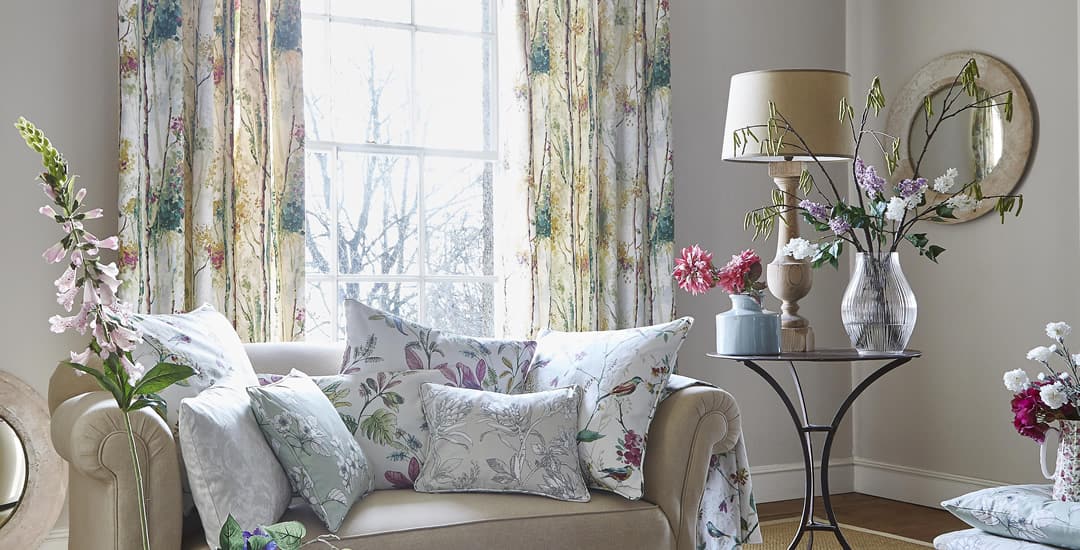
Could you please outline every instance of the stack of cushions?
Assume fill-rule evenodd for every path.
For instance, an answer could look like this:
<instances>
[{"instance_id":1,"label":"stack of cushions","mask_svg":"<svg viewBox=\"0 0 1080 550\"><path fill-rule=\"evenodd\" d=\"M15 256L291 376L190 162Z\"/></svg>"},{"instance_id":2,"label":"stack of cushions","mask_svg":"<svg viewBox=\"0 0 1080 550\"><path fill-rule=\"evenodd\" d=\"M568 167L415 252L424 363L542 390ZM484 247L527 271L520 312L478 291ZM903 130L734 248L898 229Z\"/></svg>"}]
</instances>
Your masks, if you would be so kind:
<instances>
[{"instance_id":1,"label":"stack of cushions","mask_svg":"<svg viewBox=\"0 0 1080 550\"><path fill-rule=\"evenodd\" d=\"M1080 550L1080 503L1055 501L1052 496L1052 485L1018 485L983 489L942 503L943 507L975 529L944 535L935 540L935 546L946 550L974 548L993 548L1002 541L999 536L1034 543L1031 548L1057 547ZM1028 546L1011 544L996 546L1002 548L1019 548Z\"/></svg>"},{"instance_id":2,"label":"stack of cushions","mask_svg":"<svg viewBox=\"0 0 1080 550\"><path fill-rule=\"evenodd\" d=\"M245 529L273 523L282 516L294 495L302 498L333 533L353 505L373 489L413 489L423 492L508 492L532 494L574 502L589 501L588 487L611 491L633 500L643 497L643 470L648 428L692 320L687 318L640 329L583 333L544 332L537 342L466 337L443 333L350 300L346 302L347 344L340 375L308 377L300 364L289 376L257 377L230 323L207 306L185 315L143 316L139 321L147 341L143 364L167 360L192 366L198 374L187 385L163 392L171 414L178 409L179 440L193 500L211 546L230 513Z\"/></svg>"}]
</instances>

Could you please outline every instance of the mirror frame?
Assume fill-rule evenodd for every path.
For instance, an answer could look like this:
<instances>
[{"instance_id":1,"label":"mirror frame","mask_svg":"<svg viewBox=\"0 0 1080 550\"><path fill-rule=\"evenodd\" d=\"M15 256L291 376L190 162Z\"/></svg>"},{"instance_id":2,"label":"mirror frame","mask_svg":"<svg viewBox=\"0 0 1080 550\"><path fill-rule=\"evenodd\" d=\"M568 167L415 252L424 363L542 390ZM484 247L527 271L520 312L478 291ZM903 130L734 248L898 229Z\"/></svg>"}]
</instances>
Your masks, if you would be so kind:
<instances>
[{"instance_id":1,"label":"mirror frame","mask_svg":"<svg viewBox=\"0 0 1080 550\"><path fill-rule=\"evenodd\" d=\"M979 68L981 86L994 93L1011 89L1013 93L1013 119L1004 125L1006 129L1001 159L981 184L984 195L1004 195L1016 188L1024 178L1034 145L1034 114L1026 88L1017 74L1001 60L979 52L963 51L944 55L935 59L918 70L892 102L886 124L886 133L901 140L899 164L892 177L894 182L910 177L915 173L910 148L912 121L923 112L924 98L954 84L957 75L969 58L974 58ZM940 223L951 224L973 220L993 210L995 202L988 200L976 209ZM935 192L928 190L927 201L940 200ZM933 176L925 176L929 181Z\"/></svg>"},{"instance_id":2,"label":"mirror frame","mask_svg":"<svg viewBox=\"0 0 1080 550\"><path fill-rule=\"evenodd\" d=\"M63 461L52 446L50 431L50 418L45 400L31 387L7 371L0 371L0 415L12 428L22 443L27 462L27 477L22 497L14 513L0 529L0 548L37 548L53 528L66 500L68 473Z\"/></svg>"}]
</instances>

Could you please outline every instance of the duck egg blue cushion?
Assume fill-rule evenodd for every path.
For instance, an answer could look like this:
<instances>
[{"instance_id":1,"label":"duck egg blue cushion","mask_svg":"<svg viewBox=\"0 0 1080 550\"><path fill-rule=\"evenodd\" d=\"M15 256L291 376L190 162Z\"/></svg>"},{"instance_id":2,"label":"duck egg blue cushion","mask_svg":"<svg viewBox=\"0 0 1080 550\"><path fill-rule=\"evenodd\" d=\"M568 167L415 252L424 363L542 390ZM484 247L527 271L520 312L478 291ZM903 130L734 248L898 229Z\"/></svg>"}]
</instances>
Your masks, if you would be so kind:
<instances>
[{"instance_id":1,"label":"duck egg blue cushion","mask_svg":"<svg viewBox=\"0 0 1080 550\"><path fill-rule=\"evenodd\" d=\"M1055 501L1052 497L1052 485L1017 485L983 489L943 502L942 506L964 522L982 531L1004 537L1075 550L1080 550L1080 503Z\"/></svg>"},{"instance_id":2,"label":"duck egg blue cushion","mask_svg":"<svg viewBox=\"0 0 1080 550\"><path fill-rule=\"evenodd\" d=\"M373 473L359 445L348 430L334 407L313 380L305 376L291 375L270 385L249 387L247 391L251 398L251 407L257 422L272 450L285 471L294 490L302 496L331 532L336 532L352 505L373 490Z\"/></svg>"}]
</instances>

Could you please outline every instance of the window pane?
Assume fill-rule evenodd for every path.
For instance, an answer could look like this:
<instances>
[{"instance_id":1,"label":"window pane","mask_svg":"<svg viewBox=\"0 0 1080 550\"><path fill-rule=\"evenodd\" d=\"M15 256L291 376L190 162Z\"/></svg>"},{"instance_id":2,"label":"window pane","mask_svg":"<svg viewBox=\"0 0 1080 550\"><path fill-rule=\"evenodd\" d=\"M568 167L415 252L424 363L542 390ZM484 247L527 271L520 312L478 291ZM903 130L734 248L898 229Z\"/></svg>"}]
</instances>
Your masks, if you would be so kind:
<instances>
[{"instance_id":1,"label":"window pane","mask_svg":"<svg viewBox=\"0 0 1080 550\"><path fill-rule=\"evenodd\" d=\"M306 271L310 273L330 273L332 257L332 202L331 175L329 167L329 154L309 151L306 156L305 177L305 199L306 217L305 240Z\"/></svg>"},{"instance_id":2,"label":"window pane","mask_svg":"<svg viewBox=\"0 0 1080 550\"><path fill-rule=\"evenodd\" d=\"M419 316L419 298L418 285L414 283L384 282L364 282L362 283L342 283L340 287L339 304L343 303L345 299L352 299L393 314L408 320L416 320ZM341 322L344 331L344 318Z\"/></svg>"},{"instance_id":3,"label":"window pane","mask_svg":"<svg viewBox=\"0 0 1080 550\"><path fill-rule=\"evenodd\" d=\"M491 31L490 0L458 0L454 1L442 0L415 0L416 12L416 24L423 26L429 26L471 31Z\"/></svg>"},{"instance_id":4,"label":"window pane","mask_svg":"<svg viewBox=\"0 0 1080 550\"><path fill-rule=\"evenodd\" d=\"M475 150L492 150L491 128L491 52L489 39L417 32L417 134L420 143L428 147Z\"/></svg>"},{"instance_id":5,"label":"window pane","mask_svg":"<svg viewBox=\"0 0 1080 550\"><path fill-rule=\"evenodd\" d=\"M410 2L405 0L330 0L332 14L338 16L353 17L406 23L410 22ZM456 2L443 1L452 4Z\"/></svg>"},{"instance_id":6,"label":"window pane","mask_svg":"<svg viewBox=\"0 0 1080 550\"><path fill-rule=\"evenodd\" d=\"M437 282L426 284L426 324L444 331L473 336L492 336L494 325L494 288L492 283L474 282Z\"/></svg>"},{"instance_id":7,"label":"window pane","mask_svg":"<svg viewBox=\"0 0 1080 550\"><path fill-rule=\"evenodd\" d=\"M416 159L412 157L392 155L372 155L341 152L339 156L340 178L337 183L340 199L338 214L338 250L339 272L343 274L403 274L416 272L418 259L418 189Z\"/></svg>"},{"instance_id":8,"label":"window pane","mask_svg":"<svg viewBox=\"0 0 1080 550\"><path fill-rule=\"evenodd\" d=\"M301 0L301 12L307 14L323 14L327 13L327 4L328 0ZM305 34L303 38L307 38L308 34Z\"/></svg>"},{"instance_id":9,"label":"window pane","mask_svg":"<svg viewBox=\"0 0 1080 550\"><path fill-rule=\"evenodd\" d=\"M332 342L339 339L332 314L334 302L338 297L335 291L336 283L329 280L314 280L309 278L306 285L305 318L304 322L305 340L312 342Z\"/></svg>"},{"instance_id":10,"label":"window pane","mask_svg":"<svg viewBox=\"0 0 1080 550\"><path fill-rule=\"evenodd\" d=\"M336 140L357 143L409 143L411 138L410 95L410 74L411 54L410 31L380 28L339 22L331 24L330 33L334 134Z\"/></svg>"},{"instance_id":11,"label":"window pane","mask_svg":"<svg viewBox=\"0 0 1080 550\"><path fill-rule=\"evenodd\" d=\"M426 158L424 167L427 272L436 275L493 275L492 182L492 164L487 162L449 158Z\"/></svg>"},{"instance_id":12,"label":"window pane","mask_svg":"<svg viewBox=\"0 0 1080 550\"><path fill-rule=\"evenodd\" d=\"M304 18L302 23L303 27L303 61L305 132L310 140L333 140L331 119L332 120L330 56L327 42L329 25L324 21Z\"/></svg>"}]
</instances>

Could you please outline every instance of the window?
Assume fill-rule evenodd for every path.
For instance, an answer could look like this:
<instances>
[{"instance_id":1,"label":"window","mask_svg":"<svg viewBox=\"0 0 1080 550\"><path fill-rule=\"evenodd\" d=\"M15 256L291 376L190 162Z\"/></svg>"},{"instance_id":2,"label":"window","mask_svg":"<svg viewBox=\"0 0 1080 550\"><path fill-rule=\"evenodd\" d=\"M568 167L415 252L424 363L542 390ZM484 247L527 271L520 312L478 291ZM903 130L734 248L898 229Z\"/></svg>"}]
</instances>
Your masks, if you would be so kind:
<instances>
[{"instance_id":1,"label":"window","mask_svg":"<svg viewBox=\"0 0 1080 550\"><path fill-rule=\"evenodd\" d=\"M320 342L344 338L343 299L350 298L429 325L467 334L491 335L494 329L494 293L493 182L497 140L494 0L304 0L302 8L306 126L306 205L307 339Z\"/></svg>"}]
</instances>

